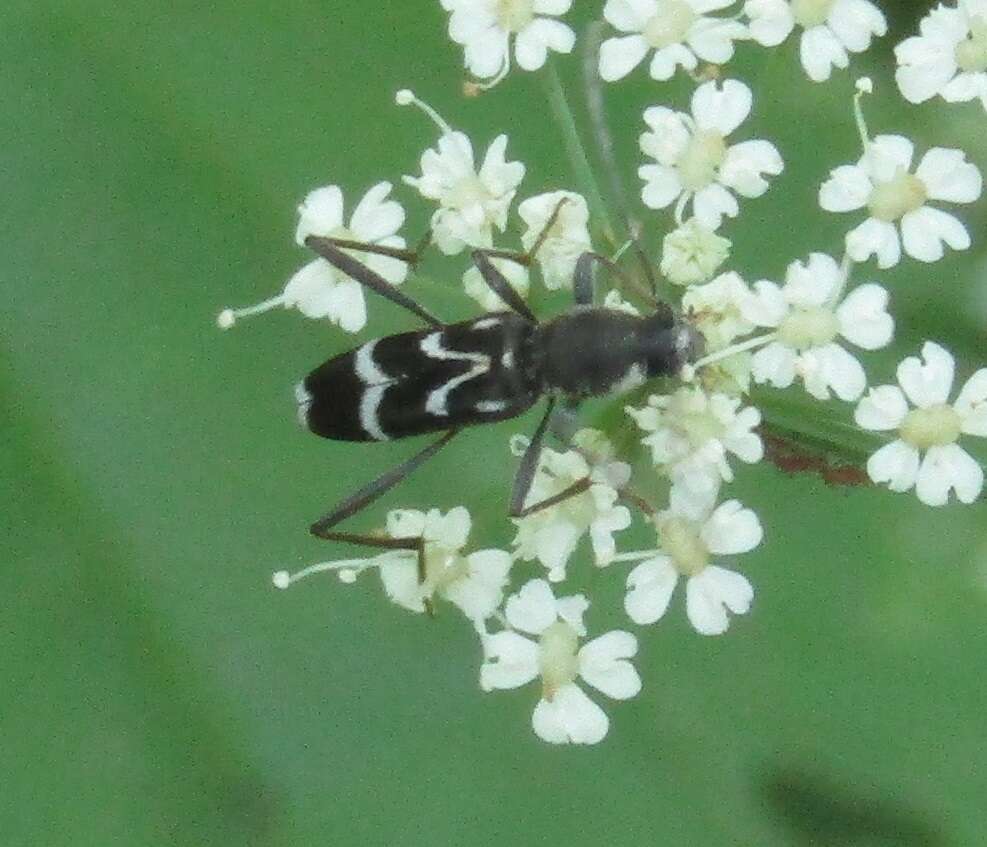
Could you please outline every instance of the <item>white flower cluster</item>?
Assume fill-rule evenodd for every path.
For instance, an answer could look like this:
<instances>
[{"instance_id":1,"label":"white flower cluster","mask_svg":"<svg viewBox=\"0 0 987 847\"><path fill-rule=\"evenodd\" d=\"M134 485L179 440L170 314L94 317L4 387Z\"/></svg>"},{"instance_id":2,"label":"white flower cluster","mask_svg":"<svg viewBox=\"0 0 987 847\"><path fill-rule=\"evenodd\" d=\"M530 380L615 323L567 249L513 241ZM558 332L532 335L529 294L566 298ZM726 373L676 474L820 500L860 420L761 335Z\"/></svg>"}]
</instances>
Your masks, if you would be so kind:
<instances>
[{"instance_id":1,"label":"white flower cluster","mask_svg":"<svg viewBox=\"0 0 987 847\"><path fill-rule=\"evenodd\" d=\"M798 384L810 400L856 403L853 417L860 432L891 434L865 463L870 480L934 506L978 500L984 488L984 469L959 441L987 435L987 367L971 375L952 402L955 363L951 354L933 341L899 364L896 385L869 386L862 355L891 345L895 329L888 292L865 262L887 270L906 257L929 263L972 244L964 222L940 205L973 203L982 194L982 174L961 150L932 147L916 159L912 141L900 135L869 135L860 104L871 82L861 79L853 106L862 147L857 163L836 166L817 191L822 211L859 216L837 249L818 249L750 282L729 266L732 242L722 230L784 173L783 157L770 141L751 137L745 124L756 114L754 92L739 80L704 81L700 63L727 63L740 40L775 47L799 29L801 62L810 79L821 83L888 30L884 16L871 0L745 0L677 0L606 0L602 15L615 32L600 45L598 71L606 82L626 77L647 58L650 77L667 81L681 68L698 80L686 112L661 103L644 110L640 139L643 206L662 246L658 269L676 293L673 307L703 336L706 351L671 383L654 383L610 409L651 457L646 480L635 479L626 441L584 428L557 448L543 447L512 541L503 548L467 551L472 520L466 508L390 511L373 557L317 563L298 572L273 574L280 589L314 573L333 571L347 584L372 568L391 602L414 613L436 614L449 604L465 616L480 640L479 685L485 692L540 683L531 718L535 734L550 743L596 744L607 735L609 719L590 689L617 701L635 697L641 689L635 635L618 628L589 638L587 592L562 587L587 575L573 560L582 550L601 579L617 572L627 619L636 626L652 626L665 616L679 580L684 580L684 614L695 633L716 637L752 608L754 588L728 559L756 550L765 534L756 512L724 492L737 471L764 458L768 411L754 385L782 391ZM522 299L537 285L549 291L573 288L577 261L601 240L583 195L560 188L517 201L526 166L508 155L508 136L499 134L484 150L406 89L395 100L425 112L439 135L420 155L419 173L402 181L429 205L430 241L448 258L482 248L494 250L493 264ZM563 20L572 0L442 0L452 40L463 47L466 67L481 89L501 82L514 62L525 71L542 67L549 51L569 53L576 37ZM898 82L909 101L987 99L987 0L959 0L956 8L938 7L921 23L921 35L898 45ZM335 184L312 192L299 207L298 245L328 240L396 286L420 258L399 233L406 215L385 181L367 191L346 221L341 190ZM250 308L221 312L219 326L281 305L358 333L368 320L362 285L319 257L293 275L281 294ZM614 243L602 259L616 266L614 288L601 296L604 307L639 314L655 306L628 282L632 270ZM488 312L507 308L474 265L462 272L463 291ZM620 544L637 521L655 544L639 551Z\"/></svg>"}]
</instances>

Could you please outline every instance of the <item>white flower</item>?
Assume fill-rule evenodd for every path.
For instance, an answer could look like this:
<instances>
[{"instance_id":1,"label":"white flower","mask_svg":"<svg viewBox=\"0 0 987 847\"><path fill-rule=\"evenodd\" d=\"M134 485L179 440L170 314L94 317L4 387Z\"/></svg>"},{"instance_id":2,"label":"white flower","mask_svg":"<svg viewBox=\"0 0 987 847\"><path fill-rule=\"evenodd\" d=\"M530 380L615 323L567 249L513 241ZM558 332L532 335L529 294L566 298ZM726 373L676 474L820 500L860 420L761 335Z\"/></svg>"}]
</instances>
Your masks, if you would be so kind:
<instances>
[{"instance_id":1,"label":"white flower","mask_svg":"<svg viewBox=\"0 0 987 847\"><path fill-rule=\"evenodd\" d=\"M691 286L682 298L682 306L694 326L701 331L707 342L707 348L711 351L723 349L737 338L750 332L755 326L744 313L744 308L753 294L746 283L736 272L728 272L720 275L707 284Z\"/></svg>"},{"instance_id":2,"label":"white flower","mask_svg":"<svg viewBox=\"0 0 987 847\"><path fill-rule=\"evenodd\" d=\"M735 217L740 209L731 190L745 197L758 197L768 189L768 183L763 175L779 175L783 169L783 161L774 144L757 139L729 146L726 139L749 115L753 100L751 90L743 83L728 79L719 88L715 82L704 83L693 94L691 106L692 116L663 107L651 107L644 112L644 119L651 129L640 136L640 149L657 163L644 165L637 171L645 183L642 193L643 204L655 209L665 208L678 201L677 216L691 198L695 219L709 229L718 229L723 216Z\"/></svg>"},{"instance_id":3,"label":"white flower","mask_svg":"<svg viewBox=\"0 0 987 847\"><path fill-rule=\"evenodd\" d=\"M693 285L711 279L715 272L728 258L732 244L729 239L719 236L712 230L702 225L695 218L691 218L682 225L664 237L660 270L671 283L684 286Z\"/></svg>"},{"instance_id":4,"label":"white flower","mask_svg":"<svg viewBox=\"0 0 987 847\"><path fill-rule=\"evenodd\" d=\"M699 59L718 65L728 62L734 51L734 40L747 38L747 28L736 19L711 17L707 13L731 6L735 0L607 0L603 13L606 20L624 35L605 40L601 46L599 62L599 75L606 81L619 80L631 72L653 50L649 73L656 80L669 80L679 66L688 71L696 70Z\"/></svg>"},{"instance_id":5,"label":"white flower","mask_svg":"<svg viewBox=\"0 0 987 847\"><path fill-rule=\"evenodd\" d=\"M582 536L589 533L597 565L603 566L609 563L616 551L613 533L628 527L632 517L627 507L618 504L618 489L628 481L631 469L625 463L608 460L607 452L612 453L612 448L601 433L583 429L574 439L575 446L583 448L583 454L575 449L562 453L543 447L538 468L527 498L526 505L533 505L560 493L574 483L589 477L591 481L588 490L554 505L513 521L518 529L514 541L517 557L527 560L538 559L548 570L549 579L556 582L565 579L567 563Z\"/></svg>"},{"instance_id":6,"label":"white flower","mask_svg":"<svg viewBox=\"0 0 987 847\"><path fill-rule=\"evenodd\" d=\"M733 474L726 458L730 452L746 463L757 463L763 456L763 443L754 430L762 418L755 407L741 408L741 399L717 393L708 394L698 387L683 386L669 396L652 395L644 408L624 407L626 411L648 435L641 442L651 449L653 463L670 477L676 488L697 503L708 503L715 499L721 481L732 481Z\"/></svg>"},{"instance_id":7,"label":"white flower","mask_svg":"<svg viewBox=\"0 0 987 847\"><path fill-rule=\"evenodd\" d=\"M291 576L283 570L274 574L274 584L282 589L313 573L334 570L343 582L353 582L362 571L374 568L379 570L385 593L394 603L414 612L423 613L436 595L456 605L479 631L483 631L483 623L500 605L511 565L511 557L505 550L487 549L465 555L461 552L467 541L471 525L470 513L463 507L455 507L444 515L435 508L426 512L410 509L393 510L387 514L386 533L391 538L423 538L425 543L425 574L422 582L417 551L404 549L389 550L371 558L319 563Z\"/></svg>"},{"instance_id":8,"label":"white flower","mask_svg":"<svg viewBox=\"0 0 987 847\"><path fill-rule=\"evenodd\" d=\"M500 135L490 144L479 172L475 169L472 143L466 135L455 130L441 134L436 149L427 149L421 158L421 177L403 177L405 183L414 187L427 199L437 201L440 208L431 216L432 238L443 253L453 256L467 247L491 247L493 227L501 231L505 229L509 207L525 172L523 163L505 161L505 153L508 140L506 135Z\"/></svg>"},{"instance_id":9,"label":"white flower","mask_svg":"<svg viewBox=\"0 0 987 847\"><path fill-rule=\"evenodd\" d=\"M987 0L960 0L954 9L940 4L920 22L921 35L908 38L894 48L899 67L896 73L896 79L905 98L914 103L923 102L938 94L951 103L979 98L987 110Z\"/></svg>"},{"instance_id":10,"label":"white flower","mask_svg":"<svg viewBox=\"0 0 987 847\"><path fill-rule=\"evenodd\" d=\"M507 73L510 63L510 41L514 37L514 54L519 67L530 72L544 66L549 50L564 53L570 53L576 40L572 29L553 17L565 14L571 6L571 0L441 0L443 9L451 13L448 30L451 39L465 48L465 65L474 76L483 79L496 77L498 81Z\"/></svg>"},{"instance_id":11,"label":"white flower","mask_svg":"<svg viewBox=\"0 0 987 847\"><path fill-rule=\"evenodd\" d=\"M954 490L959 501L972 504L979 496L984 484L983 468L957 442L962 434L987 437L987 368L979 370L967 381L953 405L948 402L953 383L955 362L951 354L935 343L927 342L922 349L922 360L911 356L900 363L897 372L898 386L886 385L873 389L859 403L855 416L857 424L866 429L880 431L897 430L898 439L882 447L869 458L867 465L868 475L875 483L886 483L892 491L903 492L915 487L918 498L927 505L938 506L948 503L950 489ZM910 410L908 400L916 407Z\"/></svg>"},{"instance_id":12,"label":"white flower","mask_svg":"<svg viewBox=\"0 0 987 847\"><path fill-rule=\"evenodd\" d=\"M830 399L830 389L843 401L854 401L860 397L866 386L866 375L858 360L837 341L841 338L865 350L877 350L891 342L894 324L887 311L888 295L885 289L873 283L860 285L843 298L844 273L833 258L821 253L812 253L806 263L798 261L789 264L784 287L763 279L755 284L756 295L746 303L745 314L756 325L776 329L776 339L753 354L752 371L755 380L779 388L789 387L797 376L803 379L806 390L819 400Z\"/></svg>"},{"instance_id":13,"label":"white flower","mask_svg":"<svg viewBox=\"0 0 987 847\"><path fill-rule=\"evenodd\" d=\"M817 82L828 80L834 67L845 68L849 65L849 53L859 53L868 49L873 36L884 36L887 31L887 22L879 8L868 0L747 0L743 10L750 19L749 29L752 39L765 46L776 46L786 39L796 25L803 29L800 44L800 57L802 65L810 79Z\"/></svg>"},{"instance_id":14,"label":"white flower","mask_svg":"<svg viewBox=\"0 0 987 847\"><path fill-rule=\"evenodd\" d=\"M711 563L712 556L733 555L748 552L759 545L764 534L756 514L735 500L726 501L714 510L697 511L677 505L673 499L673 508L656 517L660 552L637 565L628 575L625 608L631 619L640 626L654 623L665 615L679 575L686 576L686 602L688 619L697 632L704 635L720 635L729 627L728 611L734 614L748 613L754 594L751 585L743 575Z\"/></svg>"},{"instance_id":15,"label":"white flower","mask_svg":"<svg viewBox=\"0 0 987 847\"><path fill-rule=\"evenodd\" d=\"M568 191L556 191L529 198L519 204L518 211L527 228L521 238L525 250L530 250L543 232L551 217L558 210L556 218L540 246L535 257L541 269L543 280L548 289L572 289L575 267L579 256L592 249L588 227L589 213L585 199L579 194Z\"/></svg>"},{"instance_id":16,"label":"white flower","mask_svg":"<svg viewBox=\"0 0 987 847\"><path fill-rule=\"evenodd\" d=\"M857 164L840 166L831 172L831 177L820 187L819 198L822 209L834 212L847 212L867 207L869 218L846 235L846 250L854 261L863 261L876 254L879 267L888 268L899 263L902 245L909 256L925 262L937 261L944 256L944 243L957 251L970 247L970 237L964 225L954 216L926 204L931 200L968 204L979 198L982 188L982 177L977 167L966 161L963 151L933 147L923 157L914 173L910 173L914 144L904 136L884 135L875 137ZM895 224L900 220L901 236Z\"/></svg>"},{"instance_id":17,"label":"white flower","mask_svg":"<svg viewBox=\"0 0 987 847\"><path fill-rule=\"evenodd\" d=\"M480 675L482 690L517 688L541 677L542 695L532 714L532 726L537 736L550 743L595 744L602 740L608 731L609 721L602 709L588 697L577 683L578 678L613 699L629 699L639 693L642 682L630 660L637 652L637 639L628 632L611 631L579 646L579 638L587 633L582 625L582 613L589 604L582 595L557 599L545 580L531 580L505 604L505 618L511 629L483 637L484 659ZM535 636L537 641L520 634L520 631Z\"/></svg>"},{"instance_id":18,"label":"white flower","mask_svg":"<svg viewBox=\"0 0 987 847\"><path fill-rule=\"evenodd\" d=\"M396 201L388 199L392 185L382 181L367 191L354 210L348 225L344 224L343 198L340 187L333 185L313 190L298 208L299 218L295 240L301 247L310 235L370 243L393 248L405 248L405 240L396 234L404 222L404 210ZM292 275L282 294L251 307L225 310L218 317L218 325L225 330L233 325L236 319L268 311L278 306L297 309L307 318L327 318L348 332L359 332L366 325L366 306L362 286L321 258L317 258ZM406 277L408 265L396 258L352 250L344 250L392 284L400 284Z\"/></svg>"}]
</instances>

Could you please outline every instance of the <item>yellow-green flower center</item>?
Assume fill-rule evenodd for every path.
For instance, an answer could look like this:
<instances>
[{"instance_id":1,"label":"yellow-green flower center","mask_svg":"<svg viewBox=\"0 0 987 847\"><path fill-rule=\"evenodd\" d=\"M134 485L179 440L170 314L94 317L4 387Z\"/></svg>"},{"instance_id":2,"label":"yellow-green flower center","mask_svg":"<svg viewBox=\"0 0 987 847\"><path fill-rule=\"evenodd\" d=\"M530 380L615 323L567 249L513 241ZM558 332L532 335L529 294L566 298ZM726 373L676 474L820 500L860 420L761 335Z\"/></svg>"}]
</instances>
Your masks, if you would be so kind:
<instances>
[{"instance_id":1,"label":"yellow-green flower center","mask_svg":"<svg viewBox=\"0 0 987 847\"><path fill-rule=\"evenodd\" d=\"M919 449L927 449L933 446L944 446L955 442L961 434L961 422L959 414L949 405L938 405L922 409L916 409L909 412L899 429L899 434L903 440Z\"/></svg>"},{"instance_id":2,"label":"yellow-green flower center","mask_svg":"<svg viewBox=\"0 0 987 847\"><path fill-rule=\"evenodd\" d=\"M832 310L822 306L793 309L778 327L778 338L784 344L799 350L803 350L824 345L834 340L839 332L839 324Z\"/></svg>"},{"instance_id":3,"label":"yellow-green flower center","mask_svg":"<svg viewBox=\"0 0 987 847\"><path fill-rule=\"evenodd\" d=\"M836 0L792 0L791 5L794 18L797 24L806 29L821 25L825 23Z\"/></svg>"},{"instance_id":4,"label":"yellow-green flower center","mask_svg":"<svg viewBox=\"0 0 987 847\"><path fill-rule=\"evenodd\" d=\"M467 559L459 554L457 550L451 550L436 544L427 544L426 548L425 563L425 582L433 591L448 587L452 583L469 575L469 568Z\"/></svg>"},{"instance_id":5,"label":"yellow-green flower center","mask_svg":"<svg viewBox=\"0 0 987 847\"><path fill-rule=\"evenodd\" d=\"M887 182L879 183L873 188L868 203L868 207L872 217L882 221L892 222L921 207L927 199L927 191L923 182L916 176L899 166L893 178Z\"/></svg>"},{"instance_id":6,"label":"yellow-green flower center","mask_svg":"<svg viewBox=\"0 0 987 847\"><path fill-rule=\"evenodd\" d=\"M460 211L477 204L483 205L493 199L491 193L477 175L473 174L460 179L443 198L442 205L455 210Z\"/></svg>"},{"instance_id":7,"label":"yellow-green flower center","mask_svg":"<svg viewBox=\"0 0 987 847\"><path fill-rule=\"evenodd\" d=\"M715 130L702 130L693 135L676 163L683 185L689 192L695 192L707 186L715 180L718 169L725 157L728 148L724 136Z\"/></svg>"},{"instance_id":8,"label":"yellow-green flower center","mask_svg":"<svg viewBox=\"0 0 987 847\"><path fill-rule=\"evenodd\" d=\"M563 621L557 621L544 631L539 640L539 667L543 685L543 695L546 700L551 700L559 688L574 681L578 674L578 636L572 626Z\"/></svg>"},{"instance_id":9,"label":"yellow-green flower center","mask_svg":"<svg viewBox=\"0 0 987 847\"><path fill-rule=\"evenodd\" d=\"M509 32L520 32L534 19L534 0L496 0L495 7L495 15L502 28Z\"/></svg>"},{"instance_id":10,"label":"yellow-green flower center","mask_svg":"<svg viewBox=\"0 0 987 847\"><path fill-rule=\"evenodd\" d=\"M709 563L709 551L700 536L698 526L693 522L679 516L669 516L660 520L658 524L661 548L671 557L674 567L685 576L693 576L699 574Z\"/></svg>"},{"instance_id":11,"label":"yellow-green flower center","mask_svg":"<svg viewBox=\"0 0 987 847\"><path fill-rule=\"evenodd\" d=\"M696 12L684 0L659 0L657 13L647 23L643 31L643 36L650 46L656 49L661 49L673 44L681 43L684 39L697 16Z\"/></svg>"},{"instance_id":12,"label":"yellow-green flower center","mask_svg":"<svg viewBox=\"0 0 987 847\"><path fill-rule=\"evenodd\" d=\"M963 72L976 73L987 71L987 19L978 16L973 18L970 23L970 36L965 40L958 43L955 49L955 57L957 65Z\"/></svg>"}]
</instances>

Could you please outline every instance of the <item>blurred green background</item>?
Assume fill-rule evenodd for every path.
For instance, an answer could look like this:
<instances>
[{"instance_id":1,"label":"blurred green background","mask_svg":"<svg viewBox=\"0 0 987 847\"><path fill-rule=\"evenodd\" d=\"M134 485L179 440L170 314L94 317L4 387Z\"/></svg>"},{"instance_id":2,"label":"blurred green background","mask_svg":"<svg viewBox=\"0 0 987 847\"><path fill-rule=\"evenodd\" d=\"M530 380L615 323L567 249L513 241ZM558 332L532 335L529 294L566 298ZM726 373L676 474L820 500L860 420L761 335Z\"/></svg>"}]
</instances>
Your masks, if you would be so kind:
<instances>
[{"instance_id":1,"label":"blurred green background","mask_svg":"<svg viewBox=\"0 0 987 847\"><path fill-rule=\"evenodd\" d=\"M0 598L0 845L602 845L979 845L985 843L987 533L984 505L933 510L877 490L838 490L762 466L741 471L734 493L761 514L767 542L739 565L757 586L756 608L723 638L702 639L687 629L680 596L662 624L641 632L642 696L607 708L613 722L607 742L585 750L540 744L528 726L536 690L480 694L476 637L455 613L429 621L388 605L372 575L351 588L325 578L279 594L269 574L347 552L309 538L307 524L356 485L408 455L410 445L357 446L321 442L296 428L290 388L309 368L354 342L337 329L282 312L218 333L215 312L273 295L306 257L292 244L295 205L309 188L338 181L351 204L373 182L411 172L435 133L420 115L393 106L393 91L408 85L484 146L498 131L510 132L509 152L529 165L522 195L573 184L537 77L517 74L478 100L459 96L461 51L447 40L438 2L54 2L9 0L0 16L0 140L4 246L1 366L4 582ZM730 70L759 92L747 137L771 137L786 155L787 172L727 230L736 242L734 266L750 277L780 278L788 261L813 249L837 251L852 216L823 215L814 196L830 167L856 159L849 72L820 87L805 81L792 42L771 54L746 46ZM975 250L926 267L909 260L889 273L863 273L891 286L900 330L894 348L867 361L873 380L889 379L895 361L934 336L957 352L963 378L987 358L986 206L960 210L975 236ZM465 437L359 521L373 527L389 505L470 506L477 545L505 545L511 533L503 515L511 473L506 436L533 428L536 414ZM905 107L888 79L892 44L913 28L922 5L894 4L894 32L852 70L874 74L878 92L865 103L872 131L904 131L924 145L960 146L985 170L987 117L978 105ZM622 163L635 194L636 141L644 105L687 102L685 84L657 86L642 72L605 92ZM471 314L455 260L434 266L447 285L407 284L450 318ZM628 625L619 611L623 569L593 575L592 631ZM407 328L406 315L373 301L370 334ZM410 238L424 229L428 210L402 187ZM577 62L558 63L578 104ZM572 20L586 21L602 3L580 2ZM640 528L624 544L648 544Z\"/></svg>"}]
</instances>

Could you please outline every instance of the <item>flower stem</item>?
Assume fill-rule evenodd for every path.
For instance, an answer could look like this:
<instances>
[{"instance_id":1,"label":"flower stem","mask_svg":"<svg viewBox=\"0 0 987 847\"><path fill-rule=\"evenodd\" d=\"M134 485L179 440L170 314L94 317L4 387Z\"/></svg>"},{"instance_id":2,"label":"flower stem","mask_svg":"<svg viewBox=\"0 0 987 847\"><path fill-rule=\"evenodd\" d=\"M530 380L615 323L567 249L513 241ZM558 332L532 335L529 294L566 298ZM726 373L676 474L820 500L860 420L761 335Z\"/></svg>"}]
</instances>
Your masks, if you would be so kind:
<instances>
[{"instance_id":1,"label":"flower stem","mask_svg":"<svg viewBox=\"0 0 987 847\"><path fill-rule=\"evenodd\" d=\"M602 238L609 244L611 250L616 249L620 244L585 149L580 139L576 122L557 71L552 63L548 62L542 75L551 112L561 132L565 150L581 192L586 196L591 214L591 220L595 222Z\"/></svg>"}]
</instances>

